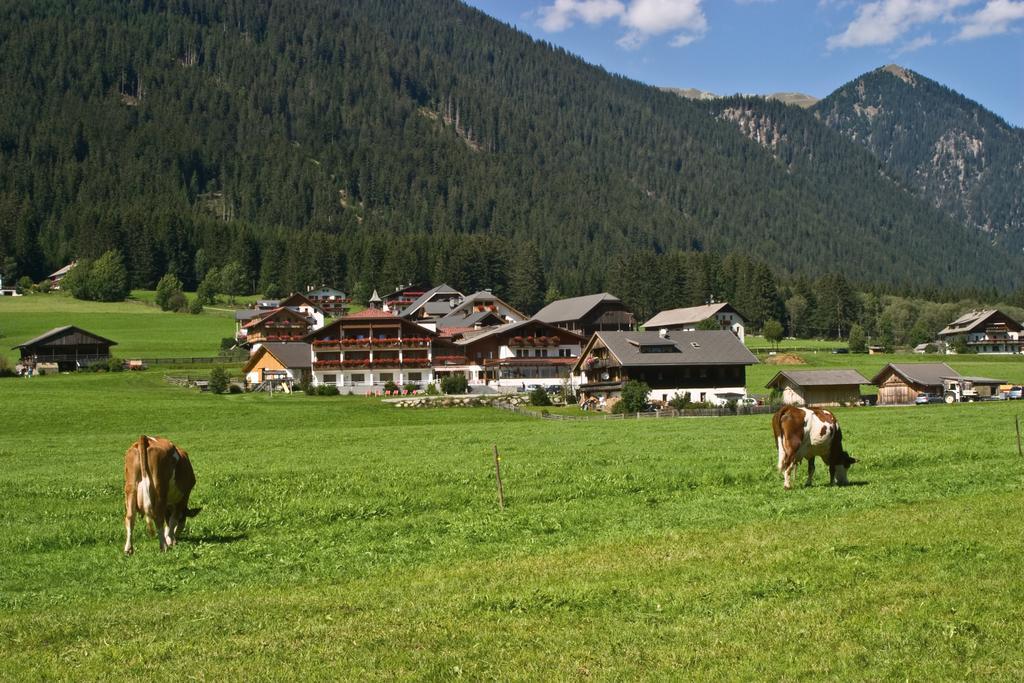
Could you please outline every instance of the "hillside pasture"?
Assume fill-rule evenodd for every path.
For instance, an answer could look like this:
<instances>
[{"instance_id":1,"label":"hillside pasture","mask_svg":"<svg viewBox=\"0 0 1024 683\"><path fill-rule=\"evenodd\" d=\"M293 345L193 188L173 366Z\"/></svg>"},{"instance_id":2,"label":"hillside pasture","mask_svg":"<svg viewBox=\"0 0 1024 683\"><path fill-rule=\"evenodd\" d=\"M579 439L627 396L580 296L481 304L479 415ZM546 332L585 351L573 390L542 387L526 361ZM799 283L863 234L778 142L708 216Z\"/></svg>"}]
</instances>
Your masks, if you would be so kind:
<instances>
[{"instance_id":1,"label":"hillside pasture","mask_svg":"<svg viewBox=\"0 0 1024 683\"><path fill-rule=\"evenodd\" d=\"M204 394L165 385L155 372L0 380L5 409L0 416L0 558L0 678L7 680L178 679L230 680L294 679L801 679L1020 680L1024 675L1021 567L1024 460L1017 453L1013 426L1020 402L839 411L847 447L858 460L848 488L830 488L820 467L817 486L784 493L767 416L633 421L545 421L485 408L401 410L367 398ZM172 437L191 452L199 480L192 503L203 507L176 548L165 555L138 529L135 557L123 558L122 454L141 432ZM491 448L500 447L508 509L497 510Z\"/></svg>"}]
</instances>

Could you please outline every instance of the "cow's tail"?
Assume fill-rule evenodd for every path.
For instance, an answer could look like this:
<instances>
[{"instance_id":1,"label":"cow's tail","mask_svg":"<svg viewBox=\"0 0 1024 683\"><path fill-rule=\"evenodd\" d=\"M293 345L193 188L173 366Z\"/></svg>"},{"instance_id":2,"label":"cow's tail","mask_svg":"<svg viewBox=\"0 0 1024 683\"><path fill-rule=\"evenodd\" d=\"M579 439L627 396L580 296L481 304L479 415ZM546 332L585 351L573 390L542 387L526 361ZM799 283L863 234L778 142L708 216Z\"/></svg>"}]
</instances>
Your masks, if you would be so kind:
<instances>
[{"instance_id":1,"label":"cow's tail","mask_svg":"<svg viewBox=\"0 0 1024 683\"><path fill-rule=\"evenodd\" d=\"M153 479L148 458L149 438L145 435L141 435L137 444L138 448L143 479L142 493L143 505L143 510L147 515L152 514L153 509L152 492L155 482Z\"/></svg>"},{"instance_id":2,"label":"cow's tail","mask_svg":"<svg viewBox=\"0 0 1024 683\"><path fill-rule=\"evenodd\" d=\"M784 468L785 453L783 444L784 434L782 426L782 409L773 414L772 419L772 427L778 451L778 470L781 472Z\"/></svg>"}]
</instances>

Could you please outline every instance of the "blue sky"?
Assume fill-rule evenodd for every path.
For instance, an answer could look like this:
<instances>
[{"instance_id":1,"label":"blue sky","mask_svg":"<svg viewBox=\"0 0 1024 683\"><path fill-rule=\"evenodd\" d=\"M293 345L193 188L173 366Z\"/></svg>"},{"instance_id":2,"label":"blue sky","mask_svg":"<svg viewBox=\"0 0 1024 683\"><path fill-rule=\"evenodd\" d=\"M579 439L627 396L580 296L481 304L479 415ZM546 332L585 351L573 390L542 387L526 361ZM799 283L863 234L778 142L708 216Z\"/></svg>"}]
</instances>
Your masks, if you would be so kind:
<instances>
[{"instance_id":1,"label":"blue sky","mask_svg":"<svg viewBox=\"0 0 1024 683\"><path fill-rule=\"evenodd\" d=\"M960 92L1018 126L1024 126L1024 0L877 0L869 3L846 0L464 0L479 9L534 36L564 48L605 69L657 86L693 87L721 94L795 91L821 97L863 73L888 63L898 63Z\"/></svg>"}]
</instances>

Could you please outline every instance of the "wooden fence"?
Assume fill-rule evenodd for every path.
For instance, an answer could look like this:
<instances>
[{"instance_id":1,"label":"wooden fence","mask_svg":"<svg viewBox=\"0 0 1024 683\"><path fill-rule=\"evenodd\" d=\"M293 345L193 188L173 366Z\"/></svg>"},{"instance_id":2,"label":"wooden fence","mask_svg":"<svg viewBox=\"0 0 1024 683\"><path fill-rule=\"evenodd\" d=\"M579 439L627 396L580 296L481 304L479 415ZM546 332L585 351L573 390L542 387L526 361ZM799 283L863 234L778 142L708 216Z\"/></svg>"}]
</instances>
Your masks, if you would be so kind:
<instances>
[{"instance_id":1,"label":"wooden fence","mask_svg":"<svg viewBox=\"0 0 1024 683\"><path fill-rule=\"evenodd\" d=\"M229 355L209 357L187 357L165 358L150 358L132 359L135 360L140 360L147 365L189 365L212 364L236 364L246 361L249 357L248 353L237 355Z\"/></svg>"},{"instance_id":2,"label":"wooden fence","mask_svg":"<svg viewBox=\"0 0 1024 683\"><path fill-rule=\"evenodd\" d=\"M777 408L770 406L738 407L734 410L727 408L714 408L652 411L648 412L611 414L612 413L595 413L588 415L568 415L510 405L496 402L492 405L503 410L536 418L555 420L600 420L651 419L681 417L723 417L739 415L768 415L774 413Z\"/></svg>"}]
</instances>

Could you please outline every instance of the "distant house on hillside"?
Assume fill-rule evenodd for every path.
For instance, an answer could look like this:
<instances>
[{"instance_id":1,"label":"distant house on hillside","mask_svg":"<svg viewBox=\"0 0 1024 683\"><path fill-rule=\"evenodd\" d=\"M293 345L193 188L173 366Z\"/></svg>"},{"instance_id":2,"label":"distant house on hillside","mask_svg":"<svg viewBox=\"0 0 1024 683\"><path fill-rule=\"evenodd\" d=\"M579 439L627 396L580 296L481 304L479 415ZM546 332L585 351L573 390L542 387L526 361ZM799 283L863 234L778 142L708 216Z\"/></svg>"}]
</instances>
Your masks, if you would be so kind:
<instances>
[{"instance_id":1,"label":"distant house on hillside","mask_svg":"<svg viewBox=\"0 0 1024 683\"><path fill-rule=\"evenodd\" d=\"M240 322L244 327L244 343L249 345L252 350L256 351L259 345L268 342L297 342L302 340L305 335L316 328L316 319L297 309L288 307L281 307L262 313L256 317Z\"/></svg>"},{"instance_id":2,"label":"distant house on hillside","mask_svg":"<svg viewBox=\"0 0 1024 683\"><path fill-rule=\"evenodd\" d=\"M692 401L719 403L746 396L745 368L758 362L751 352L729 331L697 331L668 333L624 331L602 332L594 334L587 343L572 371L580 380L580 394L585 399L596 399L610 406L619 398L625 382L635 380L646 382L652 390L651 399L668 401L678 394L687 394Z\"/></svg>"},{"instance_id":3,"label":"distant house on hillside","mask_svg":"<svg viewBox=\"0 0 1024 683\"><path fill-rule=\"evenodd\" d=\"M257 386L265 382L294 384L301 382L304 377L310 377L312 362L311 345L305 342L291 343L269 342L260 346L243 367L246 385Z\"/></svg>"},{"instance_id":4,"label":"distant house on hillside","mask_svg":"<svg viewBox=\"0 0 1024 683\"><path fill-rule=\"evenodd\" d=\"M432 289L431 287L410 283L406 285L398 287L393 291L382 296L382 305L389 310L395 312L401 311L406 308L428 291Z\"/></svg>"},{"instance_id":5,"label":"distant house on hillside","mask_svg":"<svg viewBox=\"0 0 1024 683\"><path fill-rule=\"evenodd\" d=\"M845 369L841 370L783 370L770 380L765 388L780 390L783 402L790 405L821 406L855 405L861 401L860 386L872 383L855 370Z\"/></svg>"},{"instance_id":6,"label":"distant house on hillside","mask_svg":"<svg viewBox=\"0 0 1024 683\"><path fill-rule=\"evenodd\" d=\"M73 261L48 276L52 290L59 291L61 287L60 283L69 272L77 265L77 261Z\"/></svg>"},{"instance_id":7,"label":"distant house on hillside","mask_svg":"<svg viewBox=\"0 0 1024 683\"><path fill-rule=\"evenodd\" d=\"M939 339L950 344L958 337L964 337L968 346L978 353L1005 354L1020 354L1024 345L1023 327L1020 323L1001 311L994 309L968 311L939 332Z\"/></svg>"},{"instance_id":8,"label":"distant house on hillside","mask_svg":"<svg viewBox=\"0 0 1024 683\"><path fill-rule=\"evenodd\" d=\"M649 331L691 331L696 330L698 325L706 320L713 319L717 322L721 329L730 331L738 337L741 342L745 342L745 320L741 314L727 302L722 302L693 307L672 309L660 312L644 324L644 328Z\"/></svg>"},{"instance_id":9,"label":"distant house on hillside","mask_svg":"<svg viewBox=\"0 0 1024 683\"><path fill-rule=\"evenodd\" d=\"M447 314L436 321L436 327L439 332L449 328L476 329L515 322L525 321L528 317L489 291L484 290L467 296Z\"/></svg>"},{"instance_id":10,"label":"distant house on hillside","mask_svg":"<svg viewBox=\"0 0 1024 683\"><path fill-rule=\"evenodd\" d=\"M351 302L351 298L342 291L324 286L308 291L305 296L322 311L324 312L325 316L330 318L342 316L348 313Z\"/></svg>"},{"instance_id":11,"label":"distant house on hillside","mask_svg":"<svg viewBox=\"0 0 1024 683\"><path fill-rule=\"evenodd\" d=\"M36 367L42 364L54 364L61 372L72 371L100 363L106 363L110 357L110 347L118 343L73 325L69 325L53 329L12 348L21 350L21 364L26 367Z\"/></svg>"},{"instance_id":12,"label":"distant house on hillside","mask_svg":"<svg viewBox=\"0 0 1024 683\"><path fill-rule=\"evenodd\" d=\"M395 312L398 316L433 329L437 320L450 314L464 299L464 294L445 284L443 284L426 291L406 307Z\"/></svg>"},{"instance_id":13,"label":"distant house on hillside","mask_svg":"<svg viewBox=\"0 0 1024 683\"><path fill-rule=\"evenodd\" d=\"M926 393L941 396L951 394L955 397L965 395L965 392L976 392L977 397L987 397L996 393L1000 384L1004 384L1005 380L964 376L944 363L911 363L901 364L889 363L871 381L878 389L878 405L901 405L914 403L919 394Z\"/></svg>"},{"instance_id":14,"label":"distant house on hillside","mask_svg":"<svg viewBox=\"0 0 1024 683\"><path fill-rule=\"evenodd\" d=\"M559 300L550 303L535 314L534 319L568 330L587 338L599 331L620 331L633 329L636 324L635 316L623 303L620 299L608 293L607 292Z\"/></svg>"}]
</instances>

